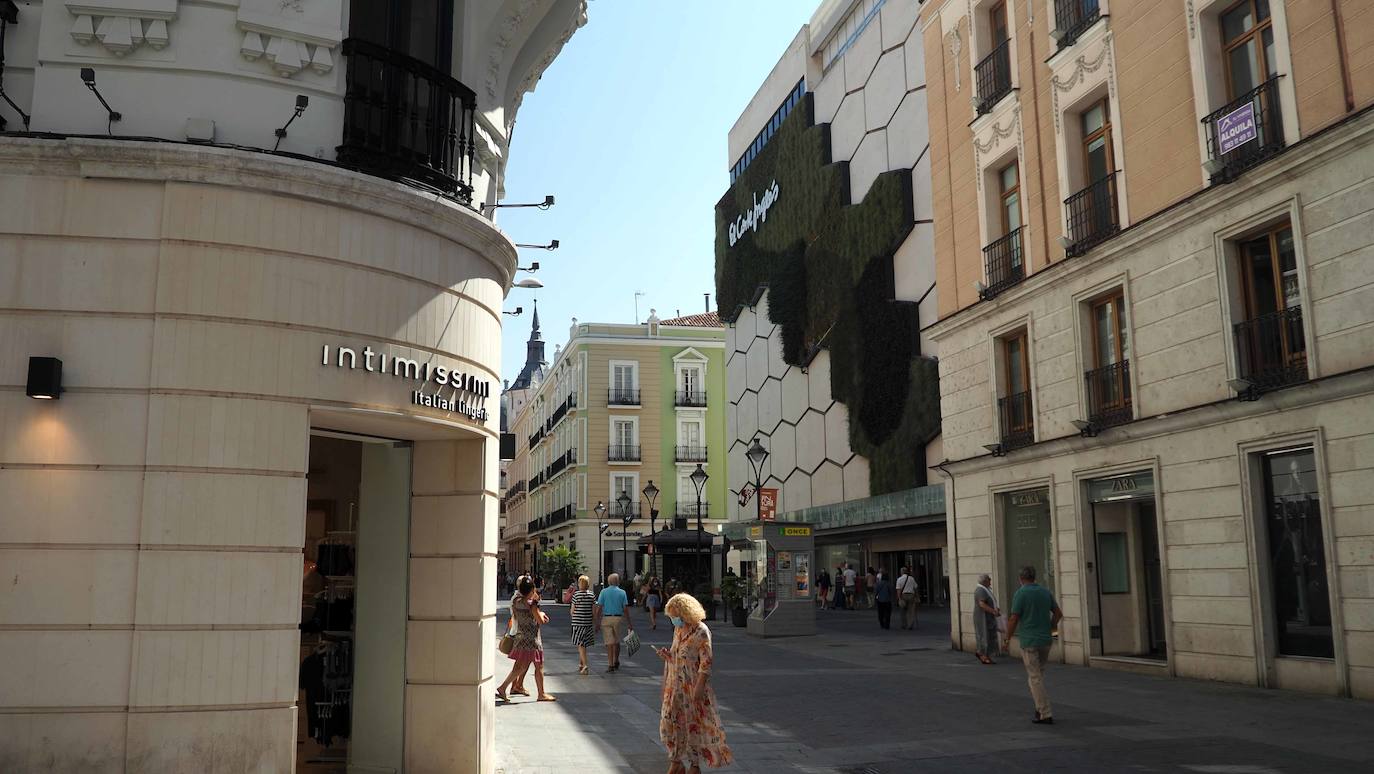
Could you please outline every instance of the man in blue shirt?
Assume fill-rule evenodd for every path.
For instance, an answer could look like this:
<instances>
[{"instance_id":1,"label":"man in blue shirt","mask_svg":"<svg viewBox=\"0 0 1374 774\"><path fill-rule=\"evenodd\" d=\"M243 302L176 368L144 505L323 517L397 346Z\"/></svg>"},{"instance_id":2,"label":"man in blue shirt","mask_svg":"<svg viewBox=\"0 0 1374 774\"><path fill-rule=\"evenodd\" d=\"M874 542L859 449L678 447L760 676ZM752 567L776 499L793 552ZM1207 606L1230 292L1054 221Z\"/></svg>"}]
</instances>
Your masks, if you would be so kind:
<instances>
[{"instance_id":1,"label":"man in blue shirt","mask_svg":"<svg viewBox=\"0 0 1374 774\"><path fill-rule=\"evenodd\" d=\"M595 627L602 631L608 657L608 672L618 671L619 666L619 650L622 633L621 628L622 621L629 631L633 631L627 594L620 586L620 576L613 572L607 579L607 585L600 593L594 606L595 620Z\"/></svg>"},{"instance_id":2,"label":"man in blue shirt","mask_svg":"<svg viewBox=\"0 0 1374 774\"><path fill-rule=\"evenodd\" d=\"M1018 636L1023 660L1027 673L1029 687L1037 709L1032 722L1040 724L1053 724L1052 709L1044 687L1043 672L1052 642L1052 631L1063 615L1051 592L1036 583L1036 569L1027 565L1019 573L1020 587L1014 595L1006 632L1008 642L1014 634Z\"/></svg>"}]
</instances>

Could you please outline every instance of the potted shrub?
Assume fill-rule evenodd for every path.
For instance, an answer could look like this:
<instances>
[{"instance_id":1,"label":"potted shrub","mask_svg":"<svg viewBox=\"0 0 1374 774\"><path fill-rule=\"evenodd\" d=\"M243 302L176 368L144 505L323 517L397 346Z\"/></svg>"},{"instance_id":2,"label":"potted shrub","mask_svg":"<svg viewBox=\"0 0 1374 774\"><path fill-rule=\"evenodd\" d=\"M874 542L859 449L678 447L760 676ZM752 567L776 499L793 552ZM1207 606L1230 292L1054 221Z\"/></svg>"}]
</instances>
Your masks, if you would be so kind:
<instances>
[{"instance_id":1,"label":"potted shrub","mask_svg":"<svg viewBox=\"0 0 1374 774\"><path fill-rule=\"evenodd\" d=\"M737 627L745 627L747 623L748 611L744 606L745 586L742 579L734 575L727 575L722 580L721 593L726 609L730 611L732 624Z\"/></svg>"},{"instance_id":2,"label":"potted shrub","mask_svg":"<svg viewBox=\"0 0 1374 774\"><path fill-rule=\"evenodd\" d=\"M693 595L706 611L706 620L714 620L716 613L716 603L714 598L712 585L708 582L704 582L697 585L694 590Z\"/></svg>"}]
</instances>

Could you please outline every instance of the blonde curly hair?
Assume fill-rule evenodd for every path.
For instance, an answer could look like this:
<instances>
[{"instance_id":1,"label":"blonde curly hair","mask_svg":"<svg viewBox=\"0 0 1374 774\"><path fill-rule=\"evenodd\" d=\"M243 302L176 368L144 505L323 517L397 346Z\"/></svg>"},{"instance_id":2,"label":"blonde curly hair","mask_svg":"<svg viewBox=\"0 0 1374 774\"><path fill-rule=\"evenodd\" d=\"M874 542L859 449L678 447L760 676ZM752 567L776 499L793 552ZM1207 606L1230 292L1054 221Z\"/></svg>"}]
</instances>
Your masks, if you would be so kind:
<instances>
[{"instance_id":1,"label":"blonde curly hair","mask_svg":"<svg viewBox=\"0 0 1374 774\"><path fill-rule=\"evenodd\" d=\"M686 593L679 593L670 598L664 607L665 612L670 616L676 616L682 618L686 623L695 624L700 623L706 616L704 608L694 596Z\"/></svg>"}]
</instances>

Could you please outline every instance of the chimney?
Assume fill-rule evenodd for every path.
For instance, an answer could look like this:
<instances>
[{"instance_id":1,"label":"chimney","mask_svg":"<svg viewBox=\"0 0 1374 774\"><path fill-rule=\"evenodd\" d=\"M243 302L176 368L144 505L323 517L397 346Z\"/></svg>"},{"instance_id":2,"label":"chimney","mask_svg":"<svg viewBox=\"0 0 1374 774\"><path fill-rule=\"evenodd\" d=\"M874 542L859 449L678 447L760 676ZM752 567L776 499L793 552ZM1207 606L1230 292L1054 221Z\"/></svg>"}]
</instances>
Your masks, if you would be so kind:
<instances>
[{"instance_id":1,"label":"chimney","mask_svg":"<svg viewBox=\"0 0 1374 774\"><path fill-rule=\"evenodd\" d=\"M704 293L705 305L705 311L708 315L711 311L710 304L710 293Z\"/></svg>"}]
</instances>

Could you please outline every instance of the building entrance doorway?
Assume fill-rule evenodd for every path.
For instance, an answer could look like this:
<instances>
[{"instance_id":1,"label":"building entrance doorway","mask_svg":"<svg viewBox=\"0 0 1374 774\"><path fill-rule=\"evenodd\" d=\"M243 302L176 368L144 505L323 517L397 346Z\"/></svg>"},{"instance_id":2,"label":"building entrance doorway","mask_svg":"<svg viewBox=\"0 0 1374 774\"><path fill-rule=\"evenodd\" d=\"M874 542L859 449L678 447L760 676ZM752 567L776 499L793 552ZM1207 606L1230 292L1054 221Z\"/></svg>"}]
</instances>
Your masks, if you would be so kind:
<instances>
[{"instance_id":1,"label":"building entrance doorway","mask_svg":"<svg viewBox=\"0 0 1374 774\"><path fill-rule=\"evenodd\" d=\"M1090 505L1087 529L1090 540L1085 541L1086 563L1091 600L1088 609L1092 655L1144 658L1164 660L1167 656L1164 622L1163 584L1160 543L1152 474L1144 472L1087 482Z\"/></svg>"}]
</instances>

